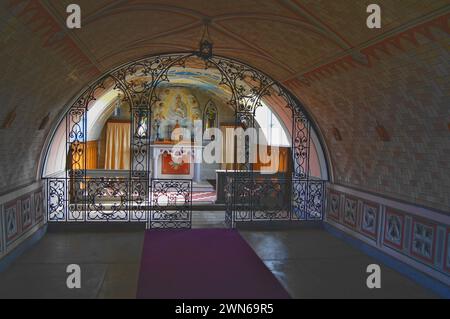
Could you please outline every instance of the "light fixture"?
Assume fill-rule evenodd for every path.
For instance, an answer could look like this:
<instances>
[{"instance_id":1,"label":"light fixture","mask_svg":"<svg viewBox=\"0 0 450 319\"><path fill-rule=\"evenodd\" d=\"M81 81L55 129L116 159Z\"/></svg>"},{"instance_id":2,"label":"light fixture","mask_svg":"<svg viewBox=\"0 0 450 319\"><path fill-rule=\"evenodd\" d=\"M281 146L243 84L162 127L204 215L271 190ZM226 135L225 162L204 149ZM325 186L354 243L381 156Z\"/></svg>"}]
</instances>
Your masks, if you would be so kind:
<instances>
[{"instance_id":1,"label":"light fixture","mask_svg":"<svg viewBox=\"0 0 450 319\"><path fill-rule=\"evenodd\" d=\"M199 49L198 56L205 60L209 60L213 55L213 44L210 38L209 32L209 28L208 27L210 22L207 18L204 21L204 28L202 37L199 44Z\"/></svg>"}]
</instances>

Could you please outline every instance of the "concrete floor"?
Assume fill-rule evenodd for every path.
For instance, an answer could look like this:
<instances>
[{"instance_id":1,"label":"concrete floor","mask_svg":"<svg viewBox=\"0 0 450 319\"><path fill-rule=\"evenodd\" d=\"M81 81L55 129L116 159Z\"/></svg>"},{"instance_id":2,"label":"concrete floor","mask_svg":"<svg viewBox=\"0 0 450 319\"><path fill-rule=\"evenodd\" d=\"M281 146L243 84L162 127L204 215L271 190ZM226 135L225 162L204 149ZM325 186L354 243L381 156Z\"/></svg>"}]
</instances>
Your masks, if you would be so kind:
<instances>
[{"instance_id":1,"label":"concrete floor","mask_svg":"<svg viewBox=\"0 0 450 319\"><path fill-rule=\"evenodd\" d=\"M136 292L143 238L143 230L109 231L81 231L49 232L37 245L22 256L8 269L0 275L0 298L134 298ZM296 230L269 231L242 230L241 234L248 242L294 298L432 298L436 296L391 269L382 266L382 288L378 290L369 290L366 286L366 266L376 261L320 229L298 229ZM66 286L66 268L68 264L80 264L82 272L82 289L69 290Z\"/></svg>"}]
</instances>

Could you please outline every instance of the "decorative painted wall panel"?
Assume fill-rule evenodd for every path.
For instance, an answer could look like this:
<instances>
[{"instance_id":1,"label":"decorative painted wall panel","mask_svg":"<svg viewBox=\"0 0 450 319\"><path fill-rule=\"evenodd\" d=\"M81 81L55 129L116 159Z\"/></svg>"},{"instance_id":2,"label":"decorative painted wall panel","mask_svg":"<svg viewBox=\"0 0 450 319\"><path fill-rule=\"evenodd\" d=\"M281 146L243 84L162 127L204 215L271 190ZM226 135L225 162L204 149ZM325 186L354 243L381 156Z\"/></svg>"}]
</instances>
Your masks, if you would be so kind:
<instances>
[{"instance_id":1,"label":"decorative painted wall panel","mask_svg":"<svg viewBox=\"0 0 450 319\"><path fill-rule=\"evenodd\" d=\"M0 217L0 257L2 257L13 250L41 226L45 223L44 189L40 186L39 188L25 193L19 193L16 199L8 200L6 203L0 204L3 213ZM8 198L14 197L8 195Z\"/></svg>"},{"instance_id":2,"label":"decorative painted wall panel","mask_svg":"<svg viewBox=\"0 0 450 319\"><path fill-rule=\"evenodd\" d=\"M410 253L416 257L421 259L427 263L434 264L435 251L436 225L431 223L415 219L414 218L413 222L411 238Z\"/></svg>"},{"instance_id":3,"label":"decorative painted wall panel","mask_svg":"<svg viewBox=\"0 0 450 319\"><path fill-rule=\"evenodd\" d=\"M344 223L350 227L352 228L356 228L358 215L358 203L356 199L350 197L346 197L344 201Z\"/></svg>"},{"instance_id":4,"label":"decorative painted wall panel","mask_svg":"<svg viewBox=\"0 0 450 319\"><path fill-rule=\"evenodd\" d=\"M5 226L6 242L6 246L8 246L16 240L19 234L19 214L18 203L17 201L13 201L8 203L5 205Z\"/></svg>"},{"instance_id":5,"label":"decorative painted wall panel","mask_svg":"<svg viewBox=\"0 0 450 319\"><path fill-rule=\"evenodd\" d=\"M341 204L340 198L340 194L335 192L330 191L329 193L328 208L327 210L328 218L338 221L340 220L340 202Z\"/></svg>"},{"instance_id":6,"label":"decorative painted wall panel","mask_svg":"<svg viewBox=\"0 0 450 319\"><path fill-rule=\"evenodd\" d=\"M405 223L405 215L401 213L391 210L389 207L386 211L385 216L384 235L383 240L385 245L400 250L404 249L403 248Z\"/></svg>"},{"instance_id":7,"label":"decorative painted wall panel","mask_svg":"<svg viewBox=\"0 0 450 319\"><path fill-rule=\"evenodd\" d=\"M442 281L450 283L450 216L437 212L388 199L376 195L368 194L338 185L329 185L327 203L326 222L356 238L420 270L429 274Z\"/></svg>"},{"instance_id":8,"label":"decorative painted wall panel","mask_svg":"<svg viewBox=\"0 0 450 319\"><path fill-rule=\"evenodd\" d=\"M3 223L4 214L3 209L0 205L0 258L1 258L4 252L4 226L3 228L4 222Z\"/></svg>"},{"instance_id":9,"label":"decorative painted wall panel","mask_svg":"<svg viewBox=\"0 0 450 319\"><path fill-rule=\"evenodd\" d=\"M367 202L364 202L363 205L361 223L361 231L366 235L373 239L376 239L378 230L379 214L379 205Z\"/></svg>"},{"instance_id":10,"label":"decorative painted wall panel","mask_svg":"<svg viewBox=\"0 0 450 319\"><path fill-rule=\"evenodd\" d=\"M31 208L32 198L32 193L31 196L29 195L21 199L19 202L21 209L20 208L21 221L21 225L22 229L20 230L23 232L29 229L32 225L33 221Z\"/></svg>"},{"instance_id":11,"label":"decorative painted wall panel","mask_svg":"<svg viewBox=\"0 0 450 319\"><path fill-rule=\"evenodd\" d=\"M44 212L44 198L43 189L41 189L34 193L33 201L34 205L33 204L34 212L34 217L35 223L38 223L44 220L45 213Z\"/></svg>"},{"instance_id":12,"label":"decorative painted wall panel","mask_svg":"<svg viewBox=\"0 0 450 319\"><path fill-rule=\"evenodd\" d=\"M447 228L447 231L445 243L444 268L446 272L450 273L450 228Z\"/></svg>"}]
</instances>

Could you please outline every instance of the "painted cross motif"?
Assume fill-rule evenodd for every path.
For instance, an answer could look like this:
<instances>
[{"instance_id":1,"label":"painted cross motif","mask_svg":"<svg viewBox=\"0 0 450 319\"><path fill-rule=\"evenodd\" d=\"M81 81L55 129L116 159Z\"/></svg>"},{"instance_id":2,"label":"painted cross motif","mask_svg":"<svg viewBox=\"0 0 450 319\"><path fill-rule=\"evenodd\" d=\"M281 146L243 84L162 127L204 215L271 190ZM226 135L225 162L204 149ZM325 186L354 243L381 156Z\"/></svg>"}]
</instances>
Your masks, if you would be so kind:
<instances>
[{"instance_id":1,"label":"painted cross motif","mask_svg":"<svg viewBox=\"0 0 450 319\"><path fill-rule=\"evenodd\" d=\"M330 198L329 211L328 216L336 220L339 220L339 214L340 198L339 194L335 193L330 193Z\"/></svg>"},{"instance_id":2,"label":"painted cross motif","mask_svg":"<svg viewBox=\"0 0 450 319\"><path fill-rule=\"evenodd\" d=\"M344 218L344 222L349 225L354 227L355 225L356 227L357 217L357 201L353 199L347 198L345 200Z\"/></svg>"},{"instance_id":3,"label":"painted cross motif","mask_svg":"<svg viewBox=\"0 0 450 319\"><path fill-rule=\"evenodd\" d=\"M411 249L412 254L420 258L424 259L428 261L432 261L434 254L434 240L435 230L433 226L416 221L414 221L413 226Z\"/></svg>"}]
</instances>

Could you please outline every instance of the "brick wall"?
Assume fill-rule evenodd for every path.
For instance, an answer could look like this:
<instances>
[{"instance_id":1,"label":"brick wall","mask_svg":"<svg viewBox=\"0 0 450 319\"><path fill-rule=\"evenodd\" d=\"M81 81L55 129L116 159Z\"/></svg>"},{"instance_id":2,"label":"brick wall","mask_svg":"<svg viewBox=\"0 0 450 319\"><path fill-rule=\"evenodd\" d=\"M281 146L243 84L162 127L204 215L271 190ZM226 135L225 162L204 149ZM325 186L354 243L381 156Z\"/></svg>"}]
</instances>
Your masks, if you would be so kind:
<instances>
[{"instance_id":1,"label":"brick wall","mask_svg":"<svg viewBox=\"0 0 450 319\"><path fill-rule=\"evenodd\" d=\"M329 148L336 183L376 193L441 210L450 213L450 131L447 126L450 121L450 52L448 46L448 34L436 31L434 40L418 36L419 45L407 47L406 52L395 51L388 54L379 53L379 59L373 62L371 66L362 66L341 71L310 82L308 86L297 80L290 81L286 84L304 103L317 120ZM392 139L388 142L384 142L379 139L376 129L377 123L384 127ZM342 136L342 141L335 141L332 132L333 128L338 128Z\"/></svg>"},{"instance_id":2,"label":"brick wall","mask_svg":"<svg viewBox=\"0 0 450 319\"><path fill-rule=\"evenodd\" d=\"M42 40L33 33L31 27L26 25L10 13L10 11L1 7L2 11L0 15L0 24L2 31L0 35L0 59L1 63L0 82L0 124L4 121L10 112L16 111L16 118L11 127L6 129L0 129L0 195L22 186L27 185L35 181L40 154L51 125L40 131L38 129L43 118L50 113L50 121L54 120L63 107L74 94L80 90L87 80L80 75L52 46L42 47Z\"/></svg>"}]
</instances>

